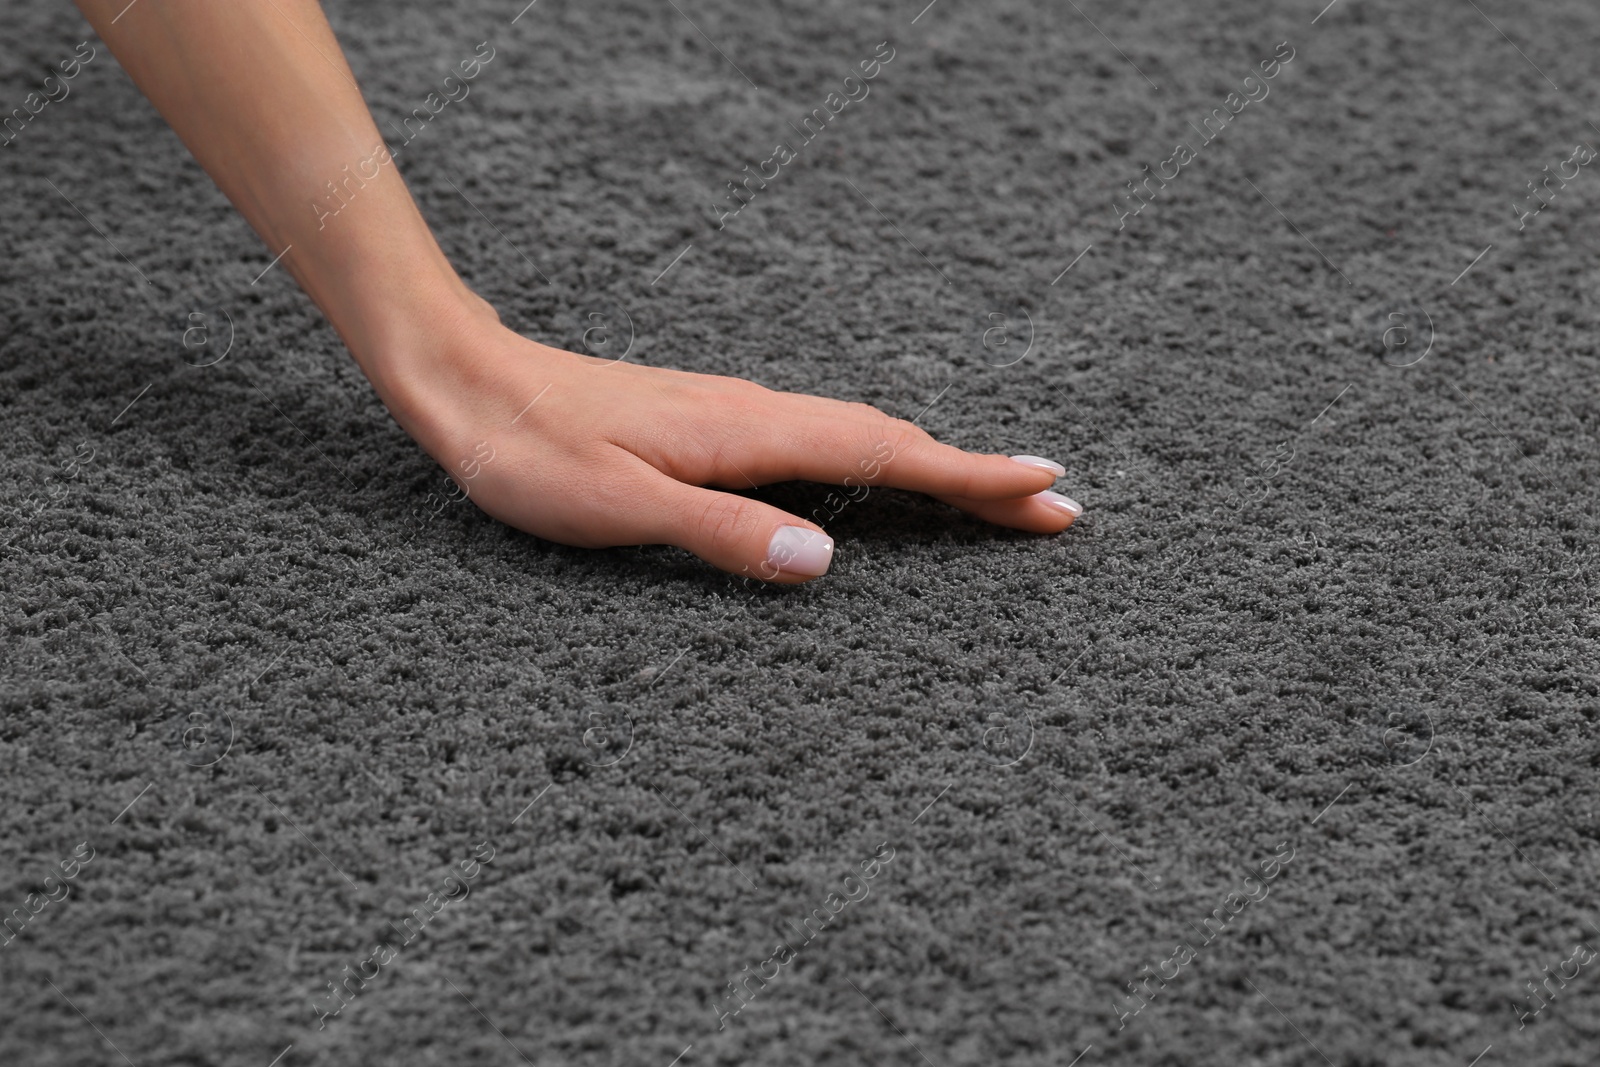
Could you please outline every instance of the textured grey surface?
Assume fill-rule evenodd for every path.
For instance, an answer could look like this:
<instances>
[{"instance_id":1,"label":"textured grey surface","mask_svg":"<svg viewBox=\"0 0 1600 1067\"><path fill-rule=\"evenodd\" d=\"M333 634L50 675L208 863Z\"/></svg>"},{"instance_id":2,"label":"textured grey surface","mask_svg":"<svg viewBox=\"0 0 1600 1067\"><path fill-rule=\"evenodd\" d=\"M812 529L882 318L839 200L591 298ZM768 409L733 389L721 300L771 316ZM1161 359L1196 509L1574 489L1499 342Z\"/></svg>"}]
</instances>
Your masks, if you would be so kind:
<instances>
[{"instance_id":1,"label":"textured grey surface","mask_svg":"<svg viewBox=\"0 0 1600 1067\"><path fill-rule=\"evenodd\" d=\"M570 3L463 3L336 3L332 16L382 125L411 109L484 39L497 57L399 158L421 204L462 271L520 330L570 346L602 306L630 311L637 359L881 404L953 442L1059 458L1088 515L1054 540L996 532L917 496L877 491L838 514L835 573L807 588L747 591L674 550L568 551L509 531L458 505L423 523L441 475L393 425L311 306L262 248L104 52L0 154L0 451L5 526L0 768L0 911L22 907L83 841L94 855L0 952L0 1060L32 1064L508 1064L881 1063L1460 1065L1591 1063L1600 1030L1600 970L1584 966L1522 1030L1512 1004L1596 933L1595 424L1596 175L1587 168L1519 233L1512 203L1586 137L1600 18L1584 3L1388 4L1257 3L903 4ZM897 57L753 204L718 232L716 190L771 148L885 38ZM1112 197L1159 160L1284 40L1296 58L1120 233ZM7 2L0 67L7 112L88 34L70 7ZM894 860L720 1032L713 1005L886 842ZM378 946L486 840L495 856L324 1030L311 1003ZM1137 1016L1127 988L1183 943L1199 951ZM820 486L769 490L797 511L826 506ZM187 314L213 321L211 348L184 349ZM1285 841L1294 857L1270 882L1248 881ZM193 368L221 344L225 311L236 343L217 366ZM981 347L999 312L1013 347Z\"/></svg>"}]
</instances>

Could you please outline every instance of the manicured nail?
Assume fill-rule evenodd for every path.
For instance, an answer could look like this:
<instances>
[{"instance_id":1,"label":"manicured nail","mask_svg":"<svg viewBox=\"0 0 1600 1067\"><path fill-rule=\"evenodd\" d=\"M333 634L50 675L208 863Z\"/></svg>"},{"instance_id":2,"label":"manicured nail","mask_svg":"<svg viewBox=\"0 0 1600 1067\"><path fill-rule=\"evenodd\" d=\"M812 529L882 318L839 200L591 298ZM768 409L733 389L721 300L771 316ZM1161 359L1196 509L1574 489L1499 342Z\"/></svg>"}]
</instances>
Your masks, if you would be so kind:
<instances>
[{"instance_id":1,"label":"manicured nail","mask_svg":"<svg viewBox=\"0 0 1600 1067\"><path fill-rule=\"evenodd\" d=\"M768 562L791 575L814 577L827 573L834 550L834 540L825 534L807 528L794 526L780 526L769 543Z\"/></svg>"},{"instance_id":2,"label":"manicured nail","mask_svg":"<svg viewBox=\"0 0 1600 1067\"><path fill-rule=\"evenodd\" d=\"M1072 499L1062 494L1052 491L1045 491L1035 495L1035 498L1048 505L1061 509L1076 518L1082 514L1082 506Z\"/></svg>"},{"instance_id":3,"label":"manicured nail","mask_svg":"<svg viewBox=\"0 0 1600 1067\"><path fill-rule=\"evenodd\" d=\"M1009 457L1017 462L1027 466L1051 471L1057 477L1061 477L1066 473L1064 467L1050 460L1040 457L1028 455L1018 455Z\"/></svg>"}]
</instances>

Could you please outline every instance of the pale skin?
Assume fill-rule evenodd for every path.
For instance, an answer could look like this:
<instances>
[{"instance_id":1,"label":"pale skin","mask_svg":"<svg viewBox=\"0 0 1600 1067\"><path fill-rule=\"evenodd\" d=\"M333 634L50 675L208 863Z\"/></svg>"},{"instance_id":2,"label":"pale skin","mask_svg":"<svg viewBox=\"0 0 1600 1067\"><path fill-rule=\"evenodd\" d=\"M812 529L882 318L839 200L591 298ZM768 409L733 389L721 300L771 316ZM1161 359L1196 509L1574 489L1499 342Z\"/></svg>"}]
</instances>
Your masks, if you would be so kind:
<instances>
[{"instance_id":1,"label":"pale skin","mask_svg":"<svg viewBox=\"0 0 1600 1067\"><path fill-rule=\"evenodd\" d=\"M439 247L393 163L385 163L332 222L311 205L328 202L327 182L344 178L384 143L317 1L214 2L77 0L79 7L136 83L274 254L290 247L280 262L329 320L396 421L494 518L554 542L585 547L656 544L680 546L722 570L776 583L806 582L826 570L834 544L816 523L730 491L791 480L905 489L925 493L989 522L1040 534L1059 534L1079 516L1079 506L1050 488L1062 469L1044 460L971 453L940 443L920 428L867 405L771 390L745 380L601 360L548 347L505 328L493 308L463 283ZM804 532L773 539L787 526Z\"/></svg>"}]
</instances>

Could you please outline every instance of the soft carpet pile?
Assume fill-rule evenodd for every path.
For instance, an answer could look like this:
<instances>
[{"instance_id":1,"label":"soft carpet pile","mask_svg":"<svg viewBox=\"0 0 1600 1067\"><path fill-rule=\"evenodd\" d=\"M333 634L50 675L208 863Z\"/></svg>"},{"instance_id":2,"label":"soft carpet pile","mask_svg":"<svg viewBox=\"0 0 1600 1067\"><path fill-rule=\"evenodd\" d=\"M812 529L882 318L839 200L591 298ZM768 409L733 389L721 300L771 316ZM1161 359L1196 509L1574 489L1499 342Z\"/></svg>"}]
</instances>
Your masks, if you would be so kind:
<instances>
[{"instance_id":1,"label":"soft carpet pile","mask_svg":"<svg viewBox=\"0 0 1600 1067\"><path fill-rule=\"evenodd\" d=\"M748 589L673 549L570 551L509 530L442 495L442 474L392 423L332 334L67 4L5 4L0 114L19 107L86 40L94 57L0 148L0 393L4 536L0 708L0 1060L37 1065L654 1064L1420 1065L1589 1064L1600 1035L1597 656L1594 580L1599 176L1586 162L1600 17L1585 3L1198 2L791 3L332 2L329 13L420 204L465 275L521 331L563 346L631 343L627 358L878 404L965 448L1056 457L1086 517L1057 539L998 532L921 497L884 490L850 501L812 484L763 491L838 537L833 573L804 589ZM447 74L486 43L493 52L465 98L405 125Z\"/></svg>"}]
</instances>

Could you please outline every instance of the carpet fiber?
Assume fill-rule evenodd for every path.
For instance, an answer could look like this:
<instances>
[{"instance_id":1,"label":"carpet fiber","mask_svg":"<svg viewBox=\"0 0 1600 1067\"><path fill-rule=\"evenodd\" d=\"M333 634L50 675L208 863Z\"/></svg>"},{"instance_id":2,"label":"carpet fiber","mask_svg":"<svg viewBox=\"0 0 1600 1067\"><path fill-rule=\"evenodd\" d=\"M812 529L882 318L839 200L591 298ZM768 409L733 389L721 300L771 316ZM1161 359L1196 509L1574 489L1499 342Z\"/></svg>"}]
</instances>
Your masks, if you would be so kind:
<instances>
[{"instance_id":1,"label":"carpet fiber","mask_svg":"<svg viewBox=\"0 0 1600 1067\"><path fill-rule=\"evenodd\" d=\"M4 530L0 720L0 1060L37 1065L631 1064L1465 1065L1591 1063L1600 1037L1599 746L1594 580L1599 176L1583 163L1600 18L1586 3L1201 2L736 4L729 0L337 2L329 13L419 203L462 273L518 330L556 345L631 345L627 358L876 404L968 449L1056 457L1085 517L1055 539L1000 532L914 494L780 485L761 497L823 520L840 545L829 577L799 589L748 589L672 548L575 551L514 532L443 496L442 474L393 424L333 335L68 5L7 2L0 111L11 112L87 39L79 74L0 148L0 392ZM494 51L465 99L401 125L485 41ZM886 53L866 91L846 77Z\"/></svg>"}]
</instances>

